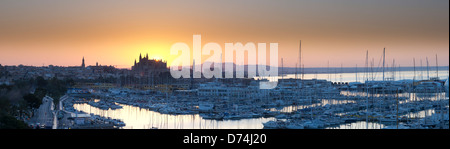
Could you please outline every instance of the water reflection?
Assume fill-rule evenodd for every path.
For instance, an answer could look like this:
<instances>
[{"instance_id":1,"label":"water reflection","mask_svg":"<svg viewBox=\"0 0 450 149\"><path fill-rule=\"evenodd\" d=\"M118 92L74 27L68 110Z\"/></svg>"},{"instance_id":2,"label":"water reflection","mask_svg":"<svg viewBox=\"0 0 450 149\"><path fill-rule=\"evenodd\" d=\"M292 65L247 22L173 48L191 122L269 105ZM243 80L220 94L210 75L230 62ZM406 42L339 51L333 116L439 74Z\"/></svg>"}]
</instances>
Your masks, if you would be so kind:
<instances>
[{"instance_id":1,"label":"water reflection","mask_svg":"<svg viewBox=\"0 0 450 149\"><path fill-rule=\"evenodd\" d=\"M352 123L344 124L334 127L329 127L325 129L367 129L368 126L368 128L369 129L380 129L384 127L385 125L383 124L371 122L368 122L368 125L367 124L365 121L361 121Z\"/></svg>"},{"instance_id":2,"label":"water reflection","mask_svg":"<svg viewBox=\"0 0 450 149\"><path fill-rule=\"evenodd\" d=\"M161 129L262 129L263 125L262 124L271 120L275 120L275 118L257 118L238 120L225 120L221 121L215 120L206 120L202 118L197 114L193 115L175 115L163 114L145 109L129 105L118 104L124 108L115 110L104 110L85 104L74 104L74 108L87 113L91 113L105 117L109 117L113 119L119 119L126 123L125 129L149 129L155 127ZM399 101L400 108L408 108L417 106L431 104L427 101L439 101L441 106L448 107L448 99L444 93L399 93L399 97L407 97L407 99ZM330 99L321 99L320 102L306 105L293 105L270 109L268 110L290 113L301 109L328 105L337 105L351 103L355 103L366 104L365 100ZM435 113L435 109L431 108L419 111L411 112L401 115L401 117L414 118L423 118L431 115ZM334 127L330 127L326 129L366 129L367 125L365 121L356 122L348 124L344 124ZM373 112L377 107L377 103L383 103L388 102L394 106L397 100L375 101L376 98L370 98L373 97L379 97L384 95L378 94L370 94L369 103L374 106L368 110ZM358 92L342 91L340 95L351 96L366 96L367 94L363 92ZM379 129L384 127L383 124L368 122L368 129ZM396 96L395 94L393 95L386 95L387 96Z\"/></svg>"},{"instance_id":3,"label":"water reflection","mask_svg":"<svg viewBox=\"0 0 450 149\"><path fill-rule=\"evenodd\" d=\"M87 113L91 113L105 117L109 117L113 119L120 119L126 124L125 129L149 129L155 127L159 129L262 129L263 127L262 123L272 120L275 118L257 118L237 120L225 120L221 121L217 120L206 120L201 118L198 114L192 115L175 115L163 114L145 109L129 105L122 104L118 104L124 107L123 108L114 110L103 110L89 105L84 103L85 104L74 104L74 108Z\"/></svg>"},{"instance_id":4,"label":"water reflection","mask_svg":"<svg viewBox=\"0 0 450 149\"><path fill-rule=\"evenodd\" d=\"M435 110L433 109L427 109L429 110L424 110L417 112L411 112L407 114L401 116L401 117L406 116L408 118L425 118L425 117L433 115L435 112Z\"/></svg>"},{"instance_id":5,"label":"water reflection","mask_svg":"<svg viewBox=\"0 0 450 149\"><path fill-rule=\"evenodd\" d=\"M315 103L311 105L294 105L281 107L275 108L271 108L267 110L274 111L275 111L287 113L295 112L295 111L307 108L315 107L319 106L323 106L327 104L332 105L343 104L352 103L356 103L356 101L352 100L345 100L327 99L322 99L320 103Z\"/></svg>"}]
</instances>

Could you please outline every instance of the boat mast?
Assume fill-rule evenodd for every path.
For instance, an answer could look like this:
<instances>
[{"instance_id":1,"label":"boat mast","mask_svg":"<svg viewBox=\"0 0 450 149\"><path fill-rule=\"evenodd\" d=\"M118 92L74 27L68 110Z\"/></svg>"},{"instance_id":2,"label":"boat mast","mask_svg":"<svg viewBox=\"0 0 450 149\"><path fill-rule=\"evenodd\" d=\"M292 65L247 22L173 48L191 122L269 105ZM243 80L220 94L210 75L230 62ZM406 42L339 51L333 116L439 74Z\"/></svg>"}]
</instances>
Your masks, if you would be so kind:
<instances>
[{"instance_id":1,"label":"boat mast","mask_svg":"<svg viewBox=\"0 0 450 149\"><path fill-rule=\"evenodd\" d=\"M414 86L416 75L415 62L415 58L413 58L414 74L413 79L413 84Z\"/></svg>"},{"instance_id":2,"label":"boat mast","mask_svg":"<svg viewBox=\"0 0 450 149\"><path fill-rule=\"evenodd\" d=\"M414 95L413 93L414 96L413 101L415 101L416 97L415 90L414 86L415 86L416 75L415 62L415 58L413 58L414 72L413 83L413 87L412 85L413 89Z\"/></svg>"},{"instance_id":3,"label":"boat mast","mask_svg":"<svg viewBox=\"0 0 450 149\"><path fill-rule=\"evenodd\" d=\"M374 63L374 58L372 58L370 71L371 73L371 78L373 82L375 78L374 77L373 69Z\"/></svg>"},{"instance_id":4,"label":"boat mast","mask_svg":"<svg viewBox=\"0 0 450 149\"><path fill-rule=\"evenodd\" d=\"M366 52L366 57L365 68L366 66L365 71L365 76L366 82L368 80L369 76L368 71L369 73L369 69L368 56L368 49Z\"/></svg>"},{"instance_id":5,"label":"boat mast","mask_svg":"<svg viewBox=\"0 0 450 149\"><path fill-rule=\"evenodd\" d=\"M301 58L301 39L299 42L299 53L298 62L300 67L302 67ZM299 72L302 73L302 72L303 71ZM298 69L297 67L296 69ZM302 77L302 79L303 79L303 78Z\"/></svg>"},{"instance_id":6,"label":"boat mast","mask_svg":"<svg viewBox=\"0 0 450 149\"><path fill-rule=\"evenodd\" d=\"M428 58L426 56L427 68L427 79L429 80L430 79L429 76L429 65Z\"/></svg>"},{"instance_id":7,"label":"boat mast","mask_svg":"<svg viewBox=\"0 0 450 149\"><path fill-rule=\"evenodd\" d=\"M296 70L295 68L295 78L297 81L298 78L297 74L298 76L298 64L296 62L295 66Z\"/></svg>"},{"instance_id":8,"label":"boat mast","mask_svg":"<svg viewBox=\"0 0 450 149\"><path fill-rule=\"evenodd\" d=\"M329 69L329 59L327 62L327 70L328 76L328 80L331 81Z\"/></svg>"},{"instance_id":9,"label":"boat mast","mask_svg":"<svg viewBox=\"0 0 450 149\"><path fill-rule=\"evenodd\" d=\"M343 82L342 78L343 68L343 64L341 62L341 66L340 77L340 82L342 83Z\"/></svg>"},{"instance_id":10,"label":"boat mast","mask_svg":"<svg viewBox=\"0 0 450 149\"><path fill-rule=\"evenodd\" d=\"M358 82L358 72L357 67L358 69L357 63L355 68L356 74L356 82Z\"/></svg>"},{"instance_id":11,"label":"boat mast","mask_svg":"<svg viewBox=\"0 0 450 149\"><path fill-rule=\"evenodd\" d=\"M385 79L385 47L383 50L383 67L382 65L383 69L383 85L384 87ZM381 113L381 108L382 104L385 99L383 97L383 99L380 103L380 111ZM384 92L385 94L385 88L383 88L382 91L382 95L385 96ZM380 122L381 124L381 120L380 118ZM380 124L380 128L381 130L381 126Z\"/></svg>"},{"instance_id":12,"label":"boat mast","mask_svg":"<svg viewBox=\"0 0 450 149\"><path fill-rule=\"evenodd\" d=\"M383 82L384 84L385 78L385 47L383 50L383 67L382 65L383 77L382 75Z\"/></svg>"},{"instance_id":13,"label":"boat mast","mask_svg":"<svg viewBox=\"0 0 450 149\"><path fill-rule=\"evenodd\" d=\"M421 75L421 80L423 80L423 66L422 59L420 59L420 66L421 70L420 73L421 71L420 77Z\"/></svg>"},{"instance_id":14,"label":"boat mast","mask_svg":"<svg viewBox=\"0 0 450 149\"><path fill-rule=\"evenodd\" d=\"M437 79L439 79L438 72L438 58L436 53L436 75Z\"/></svg>"},{"instance_id":15,"label":"boat mast","mask_svg":"<svg viewBox=\"0 0 450 149\"><path fill-rule=\"evenodd\" d=\"M393 81L395 81L396 70L395 63L395 59L393 59L392 70L393 75L392 80Z\"/></svg>"},{"instance_id":16,"label":"boat mast","mask_svg":"<svg viewBox=\"0 0 450 149\"><path fill-rule=\"evenodd\" d=\"M283 58L281 58L281 66L282 64L281 71L281 78L282 76L281 82L283 82L284 74L283 76L284 71L283 73L284 69L283 62Z\"/></svg>"},{"instance_id":17,"label":"boat mast","mask_svg":"<svg viewBox=\"0 0 450 149\"><path fill-rule=\"evenodd\" d=\"M397 129L398 129L399 121L398 117L399 119L399 114L398 109L399 111L399 104L398 106L399 102L398 99L399 95L398 91L399 92L398 88L397 87L397 91L396 96L397 94L396 101L396 119Z\"/></svg>"},{"instance_id":18,"label":"boat mast","mask_svg":"<svg viewBox=\"0 0 450 149\"><path fill-rule=\"evenodd\" d=\"M368 109L369 99L368 101L369 97L368 99L369 96L367 84L368 78L368 49L366 52L366 57L365 68L366 66L365 79L366 79L364 85L365 83L366 95L366 129L368 129L368 113L369 107Z\"/></svg>"}]
</instances>

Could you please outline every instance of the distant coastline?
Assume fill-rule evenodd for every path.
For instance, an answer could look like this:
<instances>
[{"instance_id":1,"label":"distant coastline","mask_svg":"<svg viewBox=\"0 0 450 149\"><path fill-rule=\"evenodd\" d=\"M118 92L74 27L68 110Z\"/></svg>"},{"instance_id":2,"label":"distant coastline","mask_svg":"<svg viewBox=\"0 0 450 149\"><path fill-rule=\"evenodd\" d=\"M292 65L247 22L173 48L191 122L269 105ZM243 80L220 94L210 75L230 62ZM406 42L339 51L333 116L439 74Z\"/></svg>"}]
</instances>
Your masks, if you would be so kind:
<instances>
[{"instance_id":1,"label":"distant coastline","mask_svg":"<svg viewBox=\"0 0 450 149\"><path fill-rule=\"evenodd\" d=\"M304 74L314 74L335 73L347 73L364 72L366 71L366 67L337 67L323 68L325 67L316 67L314 68L303 68L304 72ZM385 67L385 72L398 71L414 71L414 69L417 71L427 71L427 67L413 67L407 66L409 67L395 67L395 70L391 67ZM290 67L284 67L283 73L288 74L295 74L296 72L296 68ZM377 68L379 67L370 68L369 66L369 72L382 72L382 68ZM449 66L441 66L437 67L439 71L447 71L449 70ZM429 66L428 70L431 72L435 72L436 70L436 66ZM300 73L300 68L298 68L297 73ZM281 68L279 68L279 72L281 73Z\"/></svg>"},{"instance_id":2,"label":"distant coastline","mask_svg":"<svg viewBox=\"0 0 450 149\"><path fill-rule=\"evenodd\" d=\"M279 74L283 73L284 74L293 74L297 73L310 74L315 74L338 73L349 73L364 72L366 71L366 67L328 67L330 68L324 67L308 67L304 68L286 67L278 67ZM393 68L389 66L388 66L386 67L385 68L385 72L389 72L396 71L396 72L403 71L414 71L414 69L417 71L427 71L427 66L417 67L408 66L404 67L397 67ZM46 66L40 66L18 65L1 65L0 63L0 67L35 67L39 68L44 67L44 68L53 67L66 67L71 68L80 67L78 66L56 66L52 65ZM428 69L431 72L435 72L436 68L440 71L449 71L449 66L429 66ZM372 67L374 68L369 67L369 72L382 72L382 68L380 67ZM115 69L126 70L131 70L131 68L118 68L114 66L116 65L109 65L109 67L114 67ZM244 70L248 70L247 69L249 65L244 65ZM237 65L233 64L233 67L235 70ZM256 70L258 70L258 66L255 66ZM225 68L225 64L223 64L223 68ZM201 65L196 65L197 68ZM268 65L267 67L266 65L267 69L269 69Z\"/></svg>"}]
</instances>

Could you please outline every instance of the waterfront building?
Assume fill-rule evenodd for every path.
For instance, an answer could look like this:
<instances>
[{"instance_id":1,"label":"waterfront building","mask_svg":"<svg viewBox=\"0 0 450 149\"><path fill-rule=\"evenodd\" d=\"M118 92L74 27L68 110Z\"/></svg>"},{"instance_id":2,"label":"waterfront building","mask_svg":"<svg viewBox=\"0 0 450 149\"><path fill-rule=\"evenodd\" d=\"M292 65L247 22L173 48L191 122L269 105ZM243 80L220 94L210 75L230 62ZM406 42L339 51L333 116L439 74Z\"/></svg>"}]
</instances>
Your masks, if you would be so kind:
<instances>
[{"instance_id":1,"label":"waterfront building","mask_svg":"<svg viewBox=\"0 0 450 149\"><path fill-rule=\"evenodd\" d=\"M200 84L200 85L198 89L198 96L201 97L209 97L225 99L246 99L251 92L246 86L245 88L236 86L226 86L217 82L206 82L208 83Z\"/></svg>"}]
</instances>

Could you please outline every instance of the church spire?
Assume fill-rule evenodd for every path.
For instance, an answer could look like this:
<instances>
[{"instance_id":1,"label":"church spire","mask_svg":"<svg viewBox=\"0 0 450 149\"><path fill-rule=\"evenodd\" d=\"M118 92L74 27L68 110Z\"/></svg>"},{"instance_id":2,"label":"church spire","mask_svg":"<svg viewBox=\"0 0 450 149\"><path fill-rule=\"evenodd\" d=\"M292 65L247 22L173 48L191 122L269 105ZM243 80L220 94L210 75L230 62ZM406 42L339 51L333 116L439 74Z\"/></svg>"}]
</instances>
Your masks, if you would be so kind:
<instances>
[{"instance_id":1,"label":"church spire","mask_svg":"<svg viewBox=\"0 0 450 149\"><path fill-rule=\"evenodd\" d=\"M81 67L84 68L85 68L85 60L83 55L82 63Z\"/></svg>"},{"instance_id":2,"label":"church spire","mask_svg":"<svg viewBox=\"0 0 450 149\"><path fill-rule=\"evenodd\" d=\"M142 59L141 53L140 52L139 61L143 60Z\"/></svg>"}]
</instances>

